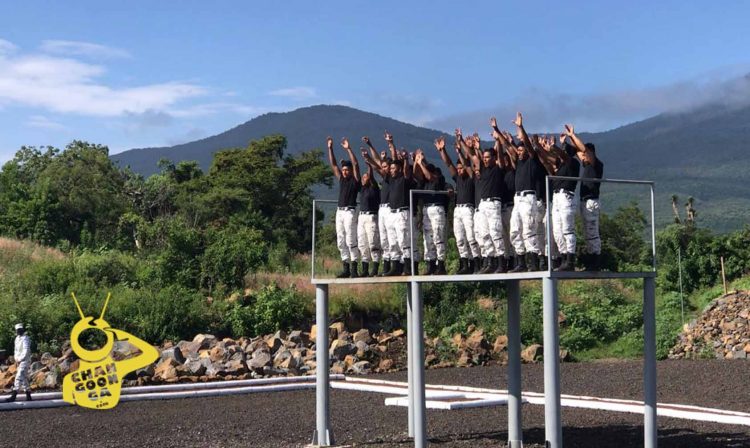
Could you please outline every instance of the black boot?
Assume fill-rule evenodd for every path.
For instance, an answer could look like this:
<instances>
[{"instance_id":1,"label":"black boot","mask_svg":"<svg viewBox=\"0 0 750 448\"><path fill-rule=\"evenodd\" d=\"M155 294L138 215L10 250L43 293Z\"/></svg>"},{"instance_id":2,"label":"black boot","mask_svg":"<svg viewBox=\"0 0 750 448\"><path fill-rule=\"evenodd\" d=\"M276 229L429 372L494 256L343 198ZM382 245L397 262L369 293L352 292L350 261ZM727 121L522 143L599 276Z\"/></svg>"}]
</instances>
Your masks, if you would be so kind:
<instances>
[{"instance_id":1,"label":"black boot","mask_svg":"<svg viewBox=\"0 0 750 448\"><path fill-rule=\"evenodd\" d=\"M509 272L523 272L527 271L526 258L525 254L523 255L516 255L515 258L515 267Z\"/></svg>"},{"instance_id":2,"label":"black boot","mask_svg":"<svg viewBox=\"0 0 750 448\"><path fill-rule=\"evenodd\" d=\"M564 258L563 262L554 270L558 272L573 271L575 270L575 254L563 254Z\"/></svg>"},{"instance_id":3,"label":"black boot","mask_svg":"<svg viewBox=\"0 0 750 448\"><path fill-rule=\"evenodd\" d=\"M436 261L434 260L425 260L427 266L427 270L425 271L424 275L434 275L436 270Z\"/></svg>"},{"instance_id":4,"label":"black boot","mask_svg":"<svg viewBox=\"0 0 750 448\"><path fill-rule=\"evenodd\" d=\"M439 260L438 259L437 264L435 271L435 275L447 275L446 269L445 266L445 261L443 260Z\"/></svg>"},{"instance_id":5,"label":"black boot","mask_svg":"<svg viewBox=\"0 0 750 448\"><path fill-rule=\"evenodd\" d=\"M392 267L392 262L389 260L385 260L383 263L383 270L381 276L387 276ZM394 261L393 263L394 265L398 263Z\"/></svg>"},{"instance_id":6,"label":"black boot","mask_svg":"<svg viewBox=\"0 0 750 448\"><path fill-rule=\"evenodd\" d=\"M514 258L511 256L507 256L509 257L504 257L503 260L505 267L506 272L510 272L513 268L514 267L513 262Z\"/></svg>"},{"instance_id":7,"label":"black boot","mask_svg":"<svg viewBox=\"0 0 750 448\"><path fill-rule=\"evenodd\" d=\"M539 255L535 253L531 252L532 253L527 253L528 261L527 259L528 266L528 270L529 272L538 271L540 270L539 263Z\"/></svg>"},{"instance_id":8,"label":"black boot","mask_svg":"<svg viewBox=\"0 0 750 448\"><path fill-rule=\"evenodd\" d=\"M359 276L358 270L357 263L356 261L352 261L351 264L351 278L358 278Z\"/></svg>"},{"instance_id":9,"label":"black boot","mask_svg":"<svg viewBox=\"0 0 750 448\"><path fill-rule=\"evenodd\" d=\"M27 391L25 392L27 401L32 401L31 395L29 390L25 390Z\"/></svg>"},{"instance_id":10,"label":"black boot","mask_svg":"<svg viewBox=\"0 0 750 448\"><path fill-rule=\"evenodd\" d=\"M505 258L503 257L496 257L496 267L494 271L494 273L503 273L507 272L506 266L505 263Z\"/></svg>"},{"instance_id":11,"label":"black boot","mask_svg":"<svg viewBox=\"0 0 750 448\"><path fill-rule=\"evenodd\" d=\"M340 278L349 278L351 275L350 266L349 262L343 260L342 265L343 270L335 277Z\"/></svg>"},{"instance_id":12,"label":"black boot","mask_svg":"<svg viewBox=\"0 0 750 448\"><path fill-rule=\"evenodd\" d=\"M599 254L591 254L591 271L600 271L601 269L601 255Z\"/></svg>"},{"instance_id":13,"label":"black boot","mask_svg":"<svg viewBox=\"0 0 750 448\"><path fill-rule=\"evenodd\" d=\"M407 258L405 258L403 262L403 270L402 275L411 275L411 260Z\"/></svg>"},{"instance_id":14,"label":"black boot","mask_svg":"<svg viewBox=\"0 0 750 448\"><path fill-rule=\"evenodd\" d=\"M547 257L545 256L540 255L539 257L539 261L538 266L539 264L539 270L543 271L547 270Z\"/></svg>"},{"instance_id":15,"label":"black boot","mask_svg":"<svg viewBox=\"0 0 750 448\"><path fill-rule=\"evenodd\" d=\"M482 258L480 257L474 257L473 259L472 272L474 274L478 274L480 271L482 267Z\"/></svg>"},{"instance_id":16,"label":"black boot","mask_svg":"<svg viewBox=\"0 0 750 448\"><path fill-rule=\"evenodd\" d=\"M456 273L456 275L465 275L470 273L471 272L471 268L470 264L469 259L465 258L460 258L459 261L459 268Z\"/></svg>"},{"instance_id":17,"label":"black boot","mask_svg":"<svg viewBox=\"0 0 750 448\"><path fill-rule=\"evenodd\" d=\"M378 275L379 266L379 262L373 262L371 266L372 266L372 270L369 274L370 277L377 277Z\"/></svg>"},{"instance_id":18,"label":"black boot","mask_svg":"<svg viewBox=\"0 0 750 448\"><path fill-rule=\"evenodd\" d=\"M482 267L479 271L478 274L486 274L490 272L491 272L491 257L484 257L482 261Z\"/></svg>"},{"instance_id":19,"label":"black boot","mask_svg":"<svg viewBox=\"0 0 750 448\"><path fill-rule=\"evenodd\" d=\"M392 273L388 274L391 276L399 276L403 274L404 268L404 263L402 262L392 262Z\"/></svg>"},{"instance_id":20,"label":"black boot","mask_svg":"<svg viewBox=\"0 0 750 448\"><path fill-rule=\"evenodd\" d=\"M552 267L554 271L558 271L560 267L564 261L565 254L561 254L563 258L559 257L557 257L552 259Z\"/></svg>"},{"instance_id":21,"label":"black boot","mask_svg":"<svg viewBox=\"0 0 750 448\"><path fill-rule=\"evenodd\" d=\"M17 395L17 391L16 390L12 390L14 391L11 391L11 395L3 401L6 402L11 402L15 401Z\"/></svg>"},{"instance_id":22,"label":"black boot","mask_svg":"<svg viewBox=\"0 0 750 448\"><path fill-rule=\"evenodd\" d=\"M368 277L369 275L369 262L363 262L365 261L361 262L362 268L361 277Z\"/></svg>"}]
</instances>

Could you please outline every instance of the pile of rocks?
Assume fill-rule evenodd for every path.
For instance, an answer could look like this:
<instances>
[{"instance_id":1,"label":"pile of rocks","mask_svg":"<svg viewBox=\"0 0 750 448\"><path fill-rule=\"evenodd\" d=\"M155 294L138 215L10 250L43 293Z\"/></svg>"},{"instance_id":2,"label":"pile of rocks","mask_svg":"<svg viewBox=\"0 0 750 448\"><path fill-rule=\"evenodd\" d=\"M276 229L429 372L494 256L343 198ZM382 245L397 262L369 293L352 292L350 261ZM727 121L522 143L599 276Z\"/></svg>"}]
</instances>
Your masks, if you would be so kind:
<instances>
[{"instance_id":1,"label":"pile of rocks","mask_svg":"<svg viewBox=\"0 0 750 448\"><path fill-rule=\"evenodd\" d=\"M165 383L244 379L278 376L308 375L316 373L315 342L318 336L318 326L313 326L309 332L296 330L288 333L281 331L263 337L231 339L220 339L208 334L199 334L191 341L167 342L160 348L160 358L153 364L130 374L125 379L125 386ZM398 329L392 332L380 331L373 334L366 328L350 333L342 322L336 322L328 328L330 364L331 373L358 374L393 371L407 368L407 340L404 330ZM498 336L492 344L486 338L483 330L470 326L464 334L456 334L449 342L439 338L425 339L425 365L429 368L482 365L492 362L507 363L507 336ZM59 388L65 375L79 367L79 361L67 343L60 358L46 353L33 356L31 367L31 384L34 389ZM3 363L0 358L0 389L6 389L12 386L16 370L11 357ZM120 361L140 354L138 350L127 342L117 341L113 350L113 358ZM543 348L539 345L532 345L523 350L522 357L525 362L535 362L541 359Z\"/></svg>"},{"instance_id":2,"label":"pile of rocks","mask_svg":"<svg viewBox=\"0 0 750 448\"><path fill-rule=\"evenodd\" d=\"M678 343L670 350L669 357L675 359L712 357L727 359L750 359L750 292L742 291L723 296L711 302L696 320L685 325L679 337Z\"/></svg>"}]
</instances>

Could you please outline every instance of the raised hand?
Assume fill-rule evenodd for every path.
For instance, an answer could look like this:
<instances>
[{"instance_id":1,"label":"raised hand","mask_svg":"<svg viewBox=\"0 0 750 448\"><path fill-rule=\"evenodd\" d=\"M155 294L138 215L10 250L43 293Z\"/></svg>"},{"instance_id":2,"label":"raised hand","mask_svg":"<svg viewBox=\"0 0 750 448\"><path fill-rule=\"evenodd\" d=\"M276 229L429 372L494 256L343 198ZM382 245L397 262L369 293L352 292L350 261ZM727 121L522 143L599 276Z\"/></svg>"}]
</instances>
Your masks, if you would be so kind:
<instances>
[{"instance_id":1,"label":"raised hand","mask_svg":"<svg viewBox=\"0 0 750 448\"><path fill-rule=\"evenodd\" d=\"M345 137L343 137L341 141L341 146L347 151L351 149L349 143L348 139Z\"/></svg>"},{"instance_id":2,"label":"raised hand","mask_svg":"<svg viewBox=\"0 0 750 448\"><path fill-rule=\"evenodd\" d=\"M517 112L517 115L514 121L513 122L516 126L521 127L523 126L523 120L521 112Z\"/></svg>"},{"instance_id":3,"label":"raised hand","mask_svg":"<svg viewBox=\"0 0 750 448\"><path fill-rule=\"evenodd\" d=\"M481 141L478 135L474 135L473 138L472 145L475 150L479 151L481 148Z\"/></svg>"},{"instance_id":4,"label":"raised hand","mask_svg":"<svg viewBox=\"0 0 750 448\"><path fill-rule=\"evenodd\" d=\"M460 128L456 128L455 131L455 136L460 139L461 137L462 139L462 132Z\"/></svg>"},{"instance_id":5,"label":"raised hand","mask_svg":"<svg viewBox=\"0 0 750 448\"><path fill-rule=\"evenodd\" d=\"M393 138L392 134L391 134L387 131L385 131L384 137L387 142L391 143L393 142Z\"/></svg>"},{"instance_id":6,"label":"raised hand","mask_svg":"<svg viewBox=\"0 0 750 448\"><path fill-rule=\"evenodd\" d=\"M500 133L493 128L491 135L494 140L500 140L502 137L501 133Z\"/></svg>"},{"instance_id":7,"label":"raised hand","mask_svg":"<svg viewBox=\"0 0 750 448\"><path fill-rule=\"evenodd\" d=\"M368 152L364 147L360 147L361 154L364 159L366 160L368 157Z\"/></svg>"},{"instance_id":8,"label":"raised hand","mask_svg":"<svg viewBox=\"0 0 750 448\"><path fill-rule=\"evenodd\" d=\"M444 151L445 149L445 142L444 137L441 136L436 139L435 138L434 144L437 150L440 151Z\"/></svg>"},{"instance_id":9,"label":"raised hand","mask_svg":"<svg viewBox=\"0 0 750 448\"><path fill-rule=\"evenodd\" d=\"M559 142L561 146L564 145L565 141L567 137L567 134L565 133L561 133L559 137Z\"/></svg>"},{"instance_id":10,"label":"raised hand","mask_svg":"<svg viewBox=\"0 0 750 448\"><path fill-rule=\"evenodd\" d=\"M370 145L370 141L369 137L365 136L364 137L363 135L362 140L365 144Z\"/></svg>"},{"instance_id":11,"label":"raised hand","mask_svg":"<svg viewBox=\"0 0 750 448\"><path fill-rule=\"evenodd\" d=\"M574 134L574 128L572 124L565 124L565 131L566 135L571 136Z\"/></svg>"},{"instance_id":12,"label":"raised hand","mask_svg":"<svg viewBox=\"0 0 750 448\"><path fill-rule=\"evenodd\" d=\"M490 121L490 125L493 129L497 128L497 122L496 117L491 117Z\"/></svg>"}]
</instances>

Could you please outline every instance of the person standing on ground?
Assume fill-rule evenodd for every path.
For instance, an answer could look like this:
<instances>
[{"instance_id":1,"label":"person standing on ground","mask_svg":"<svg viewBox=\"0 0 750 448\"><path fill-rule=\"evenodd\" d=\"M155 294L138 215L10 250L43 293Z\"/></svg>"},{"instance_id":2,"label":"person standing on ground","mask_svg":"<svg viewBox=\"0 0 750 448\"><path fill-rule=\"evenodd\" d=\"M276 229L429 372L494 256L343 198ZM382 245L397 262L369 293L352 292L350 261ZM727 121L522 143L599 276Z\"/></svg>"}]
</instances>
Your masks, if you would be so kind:
<instances>
[{"instance_id":1,"label":"person standing on ground","mask_svg":"<svg viewBox=\"0 0 750 448\"><path fill-rule=\"evenodd\" d=\"M435 146L441 158L448 170L456 185L456 204L453 219L453 229L459 253L459 267L456 275L472 274L474 263L479 260L480 250L474 235L475 188L472 168L466 162L459 147L456 148L458 158L455 167L445 149L445 141L443 137L439 137L435 142Z\"/></svg>"},{"instance_id":2,"label":"person standing on ground","mask_svg":"<svg viewBox=\"0 0 750 448\"><path fill-rule=\"evenodd\" d=\"M373 179L373 173L372 166L368 164L368 169L362 176L360 199L360 210L358 218L357 234L358 246L361 257L362 266L361 273L361 277L377 276L378 272L381 252L378 224L378 218L380 203L380 196L381 192L379 186ZM361 148L362 156L367 160L368 155L366 149ZM372 272L369 271L370 267L372 267Z\"/></svg>"},{"instance_id":3,"label":"person standing on ground","mask_svg":"<svg viewBox=\"0 0 750 448\"><path fill-rule=\"evenodd\" d=\"M25 327L21 322L15 325L16 335L14 347L14 360L17 365L16 374L13 389L10 396L5 399L4 402L11 402L15 401L18 392L23 388L25 392L27 401L32 401L29 382L29 371L31 360L31 342L30 338L26 333Z\"/></svg>"},{"instance_id":4,"label":"person standing on ground","mask_svg":"<svg viewBox=\"0 0 750 448\"><path fill-rule=\"evenodd\" d=\"M600 206L600 189L601 183L582 180L580 190L580 208L583 224L586 247L586 253L582 255L584 267L588 271L597 271L601 269L601 240L599 230ZM597 156L595 147L593 143L583 143L575 133L572 125L565 125L565 133L571 140L576 148L578 157L582 165L581 177L585 179L601 179L603 175L603 164Z\"/></svg>"},{"instance_id":5,"label":"person standing on ground","mask_svg":"<svg viewBox=\"0 0 750 448\"><path fill-rule=\"evenodd\" d=\"M360 256L357 239L357 217L356 212L357 196L361 188L359 166L347 139L343 138L341 144L349 156L349 160L342 160L340 169L333 154L333 138L327 137L327 143L329 164L335 176L339 181L339 196L337 205L336 222L337 245L340 251L343 269L336 278L358 277L357 262Z\"/></svg>"}]
</instances>

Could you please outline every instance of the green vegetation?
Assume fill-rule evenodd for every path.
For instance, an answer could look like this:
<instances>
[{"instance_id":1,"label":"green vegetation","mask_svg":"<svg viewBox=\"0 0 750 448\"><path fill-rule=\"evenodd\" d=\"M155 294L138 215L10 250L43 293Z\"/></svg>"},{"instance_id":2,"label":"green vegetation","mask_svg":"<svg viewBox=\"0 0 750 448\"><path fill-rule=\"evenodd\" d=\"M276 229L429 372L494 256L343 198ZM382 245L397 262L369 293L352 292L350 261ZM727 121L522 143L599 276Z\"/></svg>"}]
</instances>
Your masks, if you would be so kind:
<instances>
[{"instance_id":1,"label":"green vegetation","mask_svg":"<svg viewBox=\"0 0 750 448\"><path fill-rule=\"evenodd\" d=\"M331 185L331 175L315 150L292 157L284 154L286 139L274 135L251 143L245 148L217 152L210 168L205 174L195 162L159 162L160 172L146 179L110 163L107 147L75 141L64 149L23 147L0 171L0 234L10 238L0 238L0 348L11 349L13 324L20 319L30 324L38 349L58 352L77 316L69 295L75 291L87 313L97 313L108 291L113 293L107 319L154 343L191 337L205 331L221 336L251 336L293 327L306 328L311 322L314 291L309 281L310 213L315 185ZM677 257L681 253L685 314L688 320L719 294L720 257L724 257L727 278L738 286L750 287L750 237L750 228L720 236L692 225L673 224L658 232L657 331L659 357L665 357L683 323ZM561 283L561 343L578 359L640 356L642 351L641 282L632 280L615 281L570 281ZM507 310L504 285L480 284L427 284L424 289L426 333L447 340L473 326L484 330L488 340L505 333ZM651 262L650 246L644 240L646 221L639 207L633 202L602 218L603 260L608 270L647 270ZM405 314L404 285L352 286L331 289L331 313L334 318L375 321L388 329L401 326ZM542 342L542 291L537 281L522 284L522 339L525 344ZM318 212L316 267L321 274L339 268L331 213ZM455 269L455 243L449 243L449 268Z\"/></svg>"}]
</instances>

